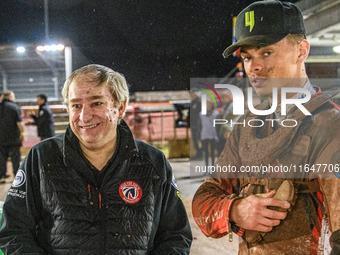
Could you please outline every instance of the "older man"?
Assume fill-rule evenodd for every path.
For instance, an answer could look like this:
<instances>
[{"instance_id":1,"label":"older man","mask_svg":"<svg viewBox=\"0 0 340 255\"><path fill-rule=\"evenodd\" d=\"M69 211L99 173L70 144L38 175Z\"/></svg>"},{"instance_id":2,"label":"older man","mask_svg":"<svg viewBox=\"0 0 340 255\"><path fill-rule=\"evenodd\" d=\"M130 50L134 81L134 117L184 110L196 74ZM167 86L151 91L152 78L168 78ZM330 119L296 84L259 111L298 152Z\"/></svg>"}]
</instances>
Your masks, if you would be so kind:
<instances>
[{"instance_id":1,"label":"older man","mask_svg":"<svg viewBox=\"0 0 340 255\"><path fill-rule=\"evenodd\" d=\"M269 102L261 103L256 109L264 111L274 108L273 114L263 115L250 112L241 117L228 138L226 145L216 164L220 166L232 166L236 170L232 173L218 173L205 181L197 191L193 200L193 215L202 232L208 236L218 238L233 232L243 237L239 254L324 254L328 241L325 235L328 228L331 235L332 254L340 254L340 206L339 180L334 172L326 174L330 168L339 168L340 158L340 135L339 131L340 119L339 107L329 100L339 91L321 93L319 88L311 85L306 74L304 62L309 52L309 44L305 37L305 29L302 14L294 4L272 0L253 2L238 15L236 23L236 33L237 43L228 47L223 54L226 58L239 48L244 64L244 68L255 91L259 96L269 98ZM285 115L277 105L282 103L281 92L287 88L291 91L296 89L304 93L287 94L287 98L297 100L308 99L307 95L312 95L310 100L302 106L312 114L306 114L296 107L290 107ZM270 174L245 173L241 170L256 168L279 169L278 173ZM279 124L288 120L296 124L289 127ZM289 166L293 169L289 174L279 170ZM326 171L314 168L321 165L328 167ZM273 96L274 87L278 92L278 98ZM262 121L263 125L257 125Z\"/></svg>"},{"instance_id":2,"label":"older man","mask_svg":"<svg viewBox=\"0 0 340 255\"><path fill-rule=\"evenodd\" d=\"M98 65L89 65L74 71L65 83L63 90L63 97L69 113L70 126L64 135L48 139L33 147L22 164L9 192L4 205L2 224L0 231L0 247L8 254L143 254L189 254L192 237L187 216L173 177L171 167L161 152L143 142L134 139L129 129L122 120L128 102L129 94L125 78L120 74L106 67Z\"/></svg>"}]
</instances>

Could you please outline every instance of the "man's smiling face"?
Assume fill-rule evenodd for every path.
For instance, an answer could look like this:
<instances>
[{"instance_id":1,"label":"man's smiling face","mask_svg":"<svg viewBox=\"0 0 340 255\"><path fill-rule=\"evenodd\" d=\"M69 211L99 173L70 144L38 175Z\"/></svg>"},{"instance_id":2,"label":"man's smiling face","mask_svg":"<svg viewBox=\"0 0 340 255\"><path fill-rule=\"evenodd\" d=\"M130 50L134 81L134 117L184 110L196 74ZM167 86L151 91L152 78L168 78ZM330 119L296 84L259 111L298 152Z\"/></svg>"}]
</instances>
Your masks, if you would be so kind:
<instances>
[{"instance_id":1,"label":"man's smiling face","mask_svg":"<svg viewBox=\"0 0 340 255\"><path fill-rule=\"evenodd\" d=\"M104 146L108 146L110 143L115 142L116 136L116 130L119 117L122 117L124 112L124 106L115 106L116 104L108 86L104 85L97 86L94 82L89 81L85 76L79 77L70 84L69 91L69 103L68 107L70 124L72 130L79 140L81 145L91 150L99 149Z\"/></svg>"}]
</instances>

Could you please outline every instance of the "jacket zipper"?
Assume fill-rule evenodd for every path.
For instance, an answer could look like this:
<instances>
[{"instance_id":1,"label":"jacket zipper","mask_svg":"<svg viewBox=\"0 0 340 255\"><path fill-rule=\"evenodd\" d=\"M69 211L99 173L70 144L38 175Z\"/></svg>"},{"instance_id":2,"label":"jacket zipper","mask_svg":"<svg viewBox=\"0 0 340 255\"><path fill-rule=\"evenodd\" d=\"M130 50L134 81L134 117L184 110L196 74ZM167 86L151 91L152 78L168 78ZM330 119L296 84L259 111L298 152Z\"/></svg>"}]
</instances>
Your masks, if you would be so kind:
<instances>
[{"instance_id":1,"label":"jacket zipper","mask_svg":"<svg viewBox=\"0 0 340 255\"><path fill-rule=\"evenodd\" d=\"M106 237L107 239L105 232L106 234L106 220L105 222L106 216L106 211L101 209L103 205L102 202L102 195L99 191L98 196L98 203L99 213L101 220L100 227L100 231L102 235L102 253L105 254L106 254L107 245L106 241L107 243Z\"/></svg>"},{"instance_id":2,"label":"jacket zipper","mask_svg":"<svg viewBox=\"0 0 340 255\"><path fill-rule=\"evenodd\" d=\"M91 189L90 184L88 184L88 188L89 200L91 200Z\"/></svg>"},{"instance_id":3,"label":"jacket zipper","mask_svg":"<svg viewBox=\"0 0 340 255\"><path fill-rule=\"evenodd\" d=\"M99 193L98 197L99 195L99 209L103 208L102 207L102 196L100 192Z\"/></svg>"},{"instance_id":4,"label":"jacket zipper","mask_svg":"<svg viewBox=\"0 0 340 255\"><path fill-rule=\"evenodd\" d=\"M102 196L100 192L99 192L98 196L99 200L99 209L102 209ZM92 204L91 199L91 187L89 183L87 187L88 189L89 199L91 204Z\"/></svg>"},{"instance_id":5,"label":"jacket zipper","mask_svg":"<svg viewBox=\"0 0 340 255\"><path fill-rule=\"evenodd\" d=\"M102 209L102 196L100 192L98 194L98 207L100 211L101 222L100 227L100 232L102 236L103 234L102 242L103 242L101 246L102 246L100 253L101 254L105 254L106 248L106 237L104 233L106 232L105 224L103 223L104 211L100 209ZM89 184L87 185L88 193L88 197L91 205L93 205L94 204L91 199L92 198L91 189L91 185Z\"/></svg>"}]
</instances>

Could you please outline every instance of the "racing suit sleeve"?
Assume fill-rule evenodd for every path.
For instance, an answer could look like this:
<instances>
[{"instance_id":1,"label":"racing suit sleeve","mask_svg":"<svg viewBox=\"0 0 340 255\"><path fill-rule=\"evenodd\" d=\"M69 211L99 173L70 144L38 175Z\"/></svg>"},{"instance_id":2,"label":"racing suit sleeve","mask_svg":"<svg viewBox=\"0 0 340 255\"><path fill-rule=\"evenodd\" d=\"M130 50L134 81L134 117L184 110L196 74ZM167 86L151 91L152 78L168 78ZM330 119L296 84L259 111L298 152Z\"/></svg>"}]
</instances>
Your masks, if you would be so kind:
<instances>
[{"instance_id":1,"label":"racing suit sleeve","mask_svg":"<svg viewBox=\"0 0 340 255\"><path fill-rule=\"evenodd\" d=\"M324 164L324 166L330 167L331 171L330 175L325 176L321 175L319 180L320 186L323 196L324 203L327 215L329 219L329 226L332 233L330 240L332 250L331 255L340 254L340 214L339 216L340 208L340 181L339 177L340 147L340 135L338 135L324 150L321 155L317 162L319 164Z\"/></svg>"},{"instance_id":2,"label":"racing suit sleeve","mask_svg":"<svg viewBox=\"0 0 340 255\"><path fill-rule=\"evenodd\" d=\"M233 184L238 181L235 179L226 179L220 178L218 179L207 179L199 188L195 194L192 205L192 210L194 219L196 223L204 234L209 237L218 238L223 237L231 231L231 225L229 219L229 214L231 206L234 200L238 198L236 194L229 194L227 191L232 189Z\"/></svg>"},{"instance_id":3,"label":"racing suit sleeve","mask_svg":"<svg viewBox=\"0 0 340 255\"><path fill-rule=\"evenodd\" d=\"M4 204L0 232L0 247L4 254L47 254L38 244L36 241L36 232L39 219L39 213L41 206L39 191L39 176L38 171L34 172L33 169L38 170L37 165L33 162L34 152L31 150L20 167L9 191Z\"/></svg>"},{"instance_id":4,"label":"racing suit sleeve","mask_svg":"<svg viewBox=\"0 0 340 255\"><path fill-rule=\"evenodd\" d=\"M209 237L218 238L223 237L231 231L231 224L229 220L229 215L232 204L234 200L239 198L239 182L237 178L237 173L231 173L227 171L218 171L224 166L232 166L239 170L241 164L238 153L238 143L239 129L235 128L227 140L226 146L216 162L215 167L217 171L212 174L212 178L207 178L205 182L202 184L196 192L193 199L192 208L193 216L196 223L204 234ZM242 231L239 232L238 235L242 235Z\"/></svg>"},{"instance_id":5,"label":"racing suit sleeve","mask_svg":"<svg viewBox=\"0 0 340 255\"><path fill-rule=\"evenodd\" d=\"M162 189L164 193L161 207L160 220L154 242L154 248L150 254L155 255L184 255L189 254L192 241L192 234L186 211L183 203L174 177L169 163L166 160L167 175L167 179Z\"/></svg>"},{"instance_id":6,"label":"racing suit sleeve","mask_svg":"<svg viewBox=\"0 0 340 255\"><path fill-rule=\"evenodd\" d=\"M332 233L330 240L332 250L331 254L340 254L340 218L339 213L340 209L340 205L339 201L340 197L340 180L337 178L332 178L328 179L320 179L321 189L323 196L326 212L328 216L329 220L329 226Z\"/></svg>"}]
</instances>

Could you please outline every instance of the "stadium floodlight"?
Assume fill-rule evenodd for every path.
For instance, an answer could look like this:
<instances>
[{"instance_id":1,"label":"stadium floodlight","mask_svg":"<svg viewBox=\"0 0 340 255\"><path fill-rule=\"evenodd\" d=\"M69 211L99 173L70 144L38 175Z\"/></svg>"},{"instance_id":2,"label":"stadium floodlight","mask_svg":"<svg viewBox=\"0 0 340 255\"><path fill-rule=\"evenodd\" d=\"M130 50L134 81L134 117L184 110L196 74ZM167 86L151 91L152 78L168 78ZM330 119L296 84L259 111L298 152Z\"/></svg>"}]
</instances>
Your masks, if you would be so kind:
<instances>
[{"instance_id":1,"label":"stadium floodlight","mask_svg":"<svg viewBox=\"0 0 340 255\"><path fill-rule=\"evenodd\" d=\"M65 47L63 44L52 44L50 45L41 45L37 46L37 48L36 49L41 52L47 51L45 52L54 51L52 52L59 51L63 51Z\"/></svg>"},{"instance_id":2,"label":"stadium floodlight","mask_svg":"<svg viewBox=\"0 0 340 255\"><path fill-rule=\"evenodd\" d=\"M336 46L334 46L333 49L334 52L340 54L340 45Z\"/></svg>"},{"instance_id":3,"label":"stadium floodlight","mask_svg":"<svg viewBox=\"0 0 340 255\"><path fill-rule=\"evenodd\" d=\"M24 53L26 51L25 47L19 46L16 48L16 51L19 53Z\"/></svg>"}]
</instances>

